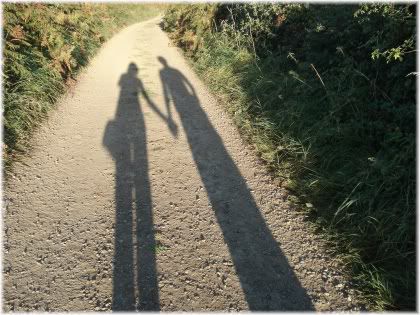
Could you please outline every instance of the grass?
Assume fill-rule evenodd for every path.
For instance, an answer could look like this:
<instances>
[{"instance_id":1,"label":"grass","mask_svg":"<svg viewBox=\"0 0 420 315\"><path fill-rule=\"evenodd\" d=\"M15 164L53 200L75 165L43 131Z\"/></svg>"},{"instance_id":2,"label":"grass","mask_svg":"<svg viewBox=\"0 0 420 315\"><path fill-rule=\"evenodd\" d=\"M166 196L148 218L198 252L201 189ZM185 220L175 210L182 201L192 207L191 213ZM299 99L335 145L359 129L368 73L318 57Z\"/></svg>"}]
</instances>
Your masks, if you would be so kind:
<instances>
[{"instance_id":1,"label":"grass","mask_svg":"<svg viewBox=\"0 0 420 315\"><path fill-rule=\"evenodd\" d=\"M196 59L194 64L196 69L216 94L220 95L227 109L232 115L237 125L256 149L269 168L282 180L285 187L299 195L301 205L308 202L317 206L306 211L334 246L336 254L341 255L353 270L353 274L376 310L394 308L405 299L414 292L414 238L414 189L413 185L414 167L405 180L410 181L403 187L395 187L400 178L385 178L374 169L374 162L368 148L364 147L359 138L346 138L339 129L348 127L335 124L332 117L320 115L317 111L313 112L314 107L329 106L318 99L330 102L325 96L314 97L305 83L295 80L279 69L273 74L271 62L257 66L249 63L247 69L239 72L237 56L232 55L226 58L228 46L222 43L224 57L219 57L219 51L212 51ZM275 102L279 99L285 103L281 108L271 109L270 102ZM338 139L330 139L336 132L340 134ZM315 78L309 82L312 86L317 83ZM407 151L408 156L413 156L413 152ZM292 96L286 89L294 91Z\"/></svg>"},{"instance_id":2,"label":"grass","mask_svg":"<svg viewBox=\"0 0 420 315\"><path fill-rule=\"evenodd\" d=\"M229 23L217 21L217 16L223 16L223 5L219 12L213 7L206 11L206 5L175 7L167 11L164 25L175 43L183 48L198 73L225 107L242 133L255 147L260 156L285 187L297 195L302 209L331 244L331 249L347 263L350 272L369 302L371 310L415 310L415 121L415 81L405 75L415 70L415 58L406 58L402 61L364 59L359 47L353 56L349 52L367 42L363 36L379 39L372 21L372 15L383 10L399 16L409 16L405 7L371 7L367 6L342 8L336 6L313 8L317 19L320 15L328 22L318 21L313 32L310 28L308 12L299 7L286 7L293 21L280 39L283 49L268 51L270 42L257 34L252 37L238 29L239 19L249 12L263 11L261 15L250 20L249 25L256 27L264 23L265 10L271 8L256 5L231 7L240 13L235 18L235 30ZM218 30L209 28L207 23L200 24L204 10ZM320 33L317 29L327 29L330 23L332 31L347 25L346 32ZM384 20L382 24L399 25L402 31L405 22ZM368 12L371 20L360 20L351 10L361 15ZM340 40L353 46L338 50ZM382 41L398 36L390 31ZM304 38L305 47L300 46L297 38ZM344 14L345 18L334 19ZM319 28L321 22L327 25ZM300 31L298 25L304 25Z\"/></svg>"},{"instance_id":3,"label":"grass","mask_svg":"<svg viewBox=\"0 0 420 315\"><path fill-rule=\"evenodd\" d=\"M168 247L160 243L158 243L158 244L154 246L153 251L158 254L164 252L169 249Z\"/></svg>"}]
</instances>

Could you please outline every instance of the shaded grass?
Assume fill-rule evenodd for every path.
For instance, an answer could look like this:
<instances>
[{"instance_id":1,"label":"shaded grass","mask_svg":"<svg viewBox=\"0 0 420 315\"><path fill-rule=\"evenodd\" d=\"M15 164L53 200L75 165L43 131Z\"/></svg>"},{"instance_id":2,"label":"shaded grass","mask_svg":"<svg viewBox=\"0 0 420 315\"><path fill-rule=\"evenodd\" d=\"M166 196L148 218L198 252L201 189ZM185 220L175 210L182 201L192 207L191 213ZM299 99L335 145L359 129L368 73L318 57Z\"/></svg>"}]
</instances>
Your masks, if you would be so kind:
<instances>
[{"instance_id":1,"label":"shaded grass","mask_svg":"<svg viewBox=\"0 0 420 315\"><path fill-rule=\"evenodd\" d=\"M348 55L339 50L330 52L324 47L332 41L330 33L323 35L316 32L308 32L304 48L295 45L295 54L282 49L257 53L255 47L262 46L254 38L228 28L215 30L199 24L206 6L199 5L200 17L195 18L193 6L178 7L167 12L164 25L174 41L184 49L198 72L213 92L222 102L243 134L254 146L271 171L282 181L282 185L297 194L304 212L319 228L332 245L332 250L347 263L353 276L372 308L377 310L392 309L414 310L415 306L415 127L415 80L411 80L407 74L415 69L415 58L406 58L403 63L360 59L363 54ZM352 41L348 51L361 45L358 20L352 21L352 15L347 14L346 20L341 19L334 21L329 14L341 14L338 6L331 10L324 9L316 13L341 25L348 25L347 35ZM301 35L289 33L283 40L282 45L287 45ZM214 7L206 12L217 26ZM368 25L367 36L374 35L375 29ZM263 15L249 24L263 23ZM296 21L306 24L307 15L304 11L304 19ZM312 203L314 207L306 208L304 203ZM235 16L236 28L240 17ZM390 80L399 82L390 85Z\"/></svg>"},{"instance_id":2,"label":"shaded grass","mask_svg":"<svg viewBox=\"0 0 420 315\"><path fill-rule=\"evenodd\" d=\"M283 185L300 196L301 203L310 202L316 206L307 212L335 246L336 251L351 267L356 278L375 308L381 310L398 306L409 307L415 291L415 260L414 249L415 221L414 188L415 168L406 169L406 165L413 165L414 139L407 139L408 143L395 143L397 152L406 151L397 158L380 161L352 127L337 123L333 116L322 114L330 111L329 100L326 96L309 94L306 84L317 85L316 77L304 84L278 69L273 71L273 62L260 63L258 67L251 62L238 72L241 61L234 53L227 58L228 45L221 42L222 46L195 59L195 67L209 85L222 99L237 125L253 144L270 169L283 181ZM378 167L376 163L388 163L385 169ZM272 109L270 102L279 104ZM220 48L224 52L218 57Z\"/></svg>"}]
</instances>

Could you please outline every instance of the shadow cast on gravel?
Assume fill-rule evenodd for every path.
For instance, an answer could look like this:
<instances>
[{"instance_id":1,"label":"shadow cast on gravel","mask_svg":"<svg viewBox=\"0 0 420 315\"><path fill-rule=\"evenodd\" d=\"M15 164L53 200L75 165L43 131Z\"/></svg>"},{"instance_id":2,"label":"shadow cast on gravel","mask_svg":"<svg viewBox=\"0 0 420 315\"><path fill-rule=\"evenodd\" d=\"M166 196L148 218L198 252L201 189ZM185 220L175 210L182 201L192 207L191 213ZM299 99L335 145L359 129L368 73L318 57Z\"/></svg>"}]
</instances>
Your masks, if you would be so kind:
<instances>
[{"instance_id":1,"label":"shadow cast on gravel","mask_svg":"<svg viewBox=\"0 0 420 315\"><path fill-rule=\"evenodd\" d=\"M130 64L127 71L119 78L120 94L114 120L108 122L103 139L103 144L111 154L116 165L115 199L116 205L115 230L115 249L113 271L113 293L112 310L117 311L159 311L159 292L157 278L155 252L156 248L148 167L146 133L144 117L139 99L140 94L147 104L167 125L173 136L177 136L177 126L172 120L171 105L177 110L195 162L229 250L250 310L315 310L306 291L300 284L288 262L269 229L236 165L225 148L222 140L210 122L200 103L193 87L181 72L169 66L164 58L158 57L163 66L160 72L167 115L163 114L149 98L138 76L138 69L134 62Z\"/></svg>"},{"instance_id":2,"label":"shadow cast on gravel","mask_svg":"<svg viewBox=\"0 0 420 315\"><path fill-rule=\"evenodd\" d=\"M134 63L130 63L127 72L122 75L119 82L120 93L114 120L108 122L104 133L103 144L111 154L116 165L115 199L116 205L115 228L115 245L113 267L113 296L112 307L113 311L159 310L159 294L157 282L155 249L156 251L156 243L154 233L152 206L148 168L146 133L144 117L139 100L140 94L154 112L166 122L173 135L176 135L176 127L170 116L166 117L149 98L142 83L138 78L138 68Z\"/></svg>"},{"instance_id":3,"label":"shadow cast on gravel","mask_svg":"<svg viewBox=\"0 0 420 315\"><path fill-rule=\"evenodd\" d=\"M160 71L160 78L162 82L167 111L172 103L178 113L197 167L229 250L250 310L260 311L267 310L314 310L314 307L306 291L300 284L286 258L282 252L268 227L253 198L246 183L226 149L221 138L210 122L200 103L193 86L180 71L169 66L163 57L157 57L163 67Z\"/></svg>"}]
</instances>

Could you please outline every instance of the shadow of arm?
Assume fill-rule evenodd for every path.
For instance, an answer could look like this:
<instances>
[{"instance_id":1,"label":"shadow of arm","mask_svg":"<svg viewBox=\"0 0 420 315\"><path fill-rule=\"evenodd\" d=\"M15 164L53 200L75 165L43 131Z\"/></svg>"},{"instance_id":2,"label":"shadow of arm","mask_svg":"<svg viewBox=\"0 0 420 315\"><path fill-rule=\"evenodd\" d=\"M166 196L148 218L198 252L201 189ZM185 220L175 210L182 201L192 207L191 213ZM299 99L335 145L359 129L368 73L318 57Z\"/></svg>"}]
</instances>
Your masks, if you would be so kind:
<instances>
[{"instance_id":1,"label":"shadow of arm","mask_svg":"<svg viewBox=\"0 0 420 315\"><path fill-rule=\"evenodd\" d=\"M177 126L173 121L170 114L168 107L169 107L169 98L167 102L167 95L165 92L165 103L168 110L168 117L163 114L154 103L150 98L146 91L142 88L141 92L144 98L151 109L163 120L167 123L168 127L172 134L176 136L177 134Z\"/></svg>"},{"instance_id":2,"label":"shadow of arm","mask_svg":"<svg viewBox=\"0 0 420 315\"><path fill-rule=\"evenodd\" d=\"M191 95L198 99L194 88L193 86L187 78L181 73L180 74L182 79L185 83L188 88L190 89L191 93Z\"/></svg>"},{"instance_id":3,"label":"shadow of arm","mask_svg":"<svg viewBox=\"0 0 420 315\"><path fill-rule=\"evenodd\" d=\"M151 109L162 119L166 121L167 121L167 117L161 112L150 98L147 93L146 91L142 90L142 92L141 92L144 98Z\"/></svg>"}]
</instances>

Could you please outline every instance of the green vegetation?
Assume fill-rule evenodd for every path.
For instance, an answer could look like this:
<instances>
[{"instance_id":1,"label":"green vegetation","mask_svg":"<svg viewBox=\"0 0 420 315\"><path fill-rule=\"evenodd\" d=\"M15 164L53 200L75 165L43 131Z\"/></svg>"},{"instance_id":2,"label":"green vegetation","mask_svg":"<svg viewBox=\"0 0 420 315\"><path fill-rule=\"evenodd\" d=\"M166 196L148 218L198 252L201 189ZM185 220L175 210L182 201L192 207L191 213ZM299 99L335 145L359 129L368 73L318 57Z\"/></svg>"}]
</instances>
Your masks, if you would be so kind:
<instances>
[{"instance_id":1,"label":"green vegetation","mask_svg":"<svg viewBox=\"0 0 420 315\"><path fill-rule=\"evenodd\" d=\"M156 245L154 246L153 251L158 254L163 252L169 249L168 248L168 247L158 241Z\"/></svg>"},{"instance_id":2,"label":"green vegetation","mask_svg":"<svg viewBox=\"0 0 420 315\"><path fill-rule=\"evenodd\" d=\"M307 214L334 245L335 252L345 259L360 287L375 309L415 310L415 224L415 148L416 80L415 5L387 4L355 5L250 4L173 5L165 13L163 27L191 59L194 66L224 104L238 126L255 146L262 158L283 183L299 197Z\"/></svg>"},{"instance_id":3,"label":"green vegetation","mask_svg":"<svg viewBox=\"0 0 420 315\"><path fill-rule=\"evenodd\" d=\"M24 150L27 145L27 140L31 132L53 106L65 89L66 85L70 84L81 67L85 66L101 45L118 30L129 24L141 21L158 14L165 7L161 5L139 4L28 4L6 3L3 6L3 23L4 63L3 67L4 111L4 141L3 156L6 167L10 166L14 153Z\"/></svg>"}]
</instances>

